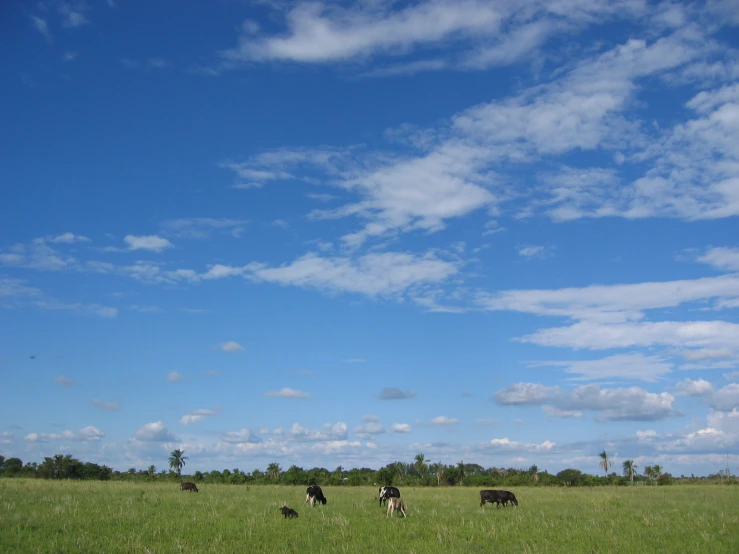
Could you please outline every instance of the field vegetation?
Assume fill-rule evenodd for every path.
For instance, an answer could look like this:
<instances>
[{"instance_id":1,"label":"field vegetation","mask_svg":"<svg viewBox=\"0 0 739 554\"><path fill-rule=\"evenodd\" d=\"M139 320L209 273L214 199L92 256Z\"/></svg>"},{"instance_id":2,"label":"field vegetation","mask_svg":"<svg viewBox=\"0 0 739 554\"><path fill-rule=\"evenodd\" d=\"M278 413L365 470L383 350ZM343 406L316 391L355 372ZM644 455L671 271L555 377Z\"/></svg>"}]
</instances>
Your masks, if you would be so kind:
<instances>
[{"instance_id":1,"label":"field vegetation","mask_svg":"<svg viewBox=\"0 0 739 554\"><path fill-rule=\"evenodd\" d=\"M739 553L739 488L730 486L686 485L667 487L514 487L520 507L479 506L479 489L471 487L415 487L399 485L409 518L387 518L377 499L377 487L323 486L328 505L304 506L305 486L198 484L200 493L182 491L176 482L155 482L45 480L16 478L0 480L0 553L205 553L372 552L436 553L543 552L646 552ZM298 519L285 520L278 509L285 504L299 511Z\"/></svg>"}]
</instances>

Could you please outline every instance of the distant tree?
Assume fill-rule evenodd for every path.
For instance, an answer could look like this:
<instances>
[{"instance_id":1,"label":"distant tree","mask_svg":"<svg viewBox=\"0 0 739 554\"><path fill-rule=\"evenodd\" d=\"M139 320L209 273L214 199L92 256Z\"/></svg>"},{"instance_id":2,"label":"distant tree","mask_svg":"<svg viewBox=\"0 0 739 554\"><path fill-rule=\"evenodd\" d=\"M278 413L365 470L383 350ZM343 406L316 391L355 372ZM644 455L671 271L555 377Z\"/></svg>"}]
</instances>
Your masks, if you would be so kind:
<instances>
[{"instance_id":1,"label":"distant tree","mask_svg":"<svg viewBox=\"0 0 739 554\"><path fill-rule=\"evenodd\" d=\"M576 469L570 468L559 472L556 476L559 481L566 485L571 486L576 486L582 484L584 480L583 475L581 471Z\"/></svg>"},{"instance_id":2,"label":"distant tree","mask_svg":"<svg viewBox=\"0 0 739 554\"><path fill-rule=\"evenodd\" d=\"M653 481L654 475L654 470L653 466L646 466L644 469L644 474L648 479L650 483Z\"/></svg>"},{"instance_id":3,"label":"distant tree","mask_svg":"<svg viewBox=\"0 0 739 554\"><path fill-rule=\"evenodd\" d=\"M605 450L599 454L600 459L601 457L601 462L599 463L599 467L601 467L604 471L604 472L607 478L608 474L608 470L611 466L612 464Z\"/></svg>"},{"instance_id":4,"label":"distant tree","mask_svg":"<svg viewBox=\"0 0 739 554\"><path fill-rule=\"evenodd\" d=\"M661 466L657 464L656 463L653 467L654 474L654 478L658 480L662 475L663 469L665 469Z\"/></svg>"},{"instance_id":5,"label":"distant tree","mask_svg":"<svg viewBox=\"0 0 739 554\"><path fill-rule=\"evenodd\" d=\"M148 469L147 468L147 472L149 479L153 479L156 473L156 469L155 465L150 465Z\"/></svg>"},{"instance_id":6,"label":"distant tree","mask_svg":"<svg viewBox=\"0 0 739 554\"><path fill-rule=\"evenodd\" d=\"M177 449L172 451L169 458L169 467L176 472L177 476L181 476L181 471L185 464L185 462L188 458L184 456L184 450Z\"/></svg>"},{"instance_id":7,"label":"distant tree","mask_svg":"<svg viewBox=\"0 0 739 554\"><path fill-rule=\"evenodd\" d=\"M538 474L538 466L536 465L532 465L528 471L530 475L531 473L533 483L537 483L541 480Z\"/></svg>"},{"instance_id":8,"label":"distant tree","mask_svg":"<svg viewBox=\"0 0 739 554\"><path fill-rule=\"evenodd\" d=\"M627 460L623 462L623 470L624 476L629 478L632 486L634 483L634 479L635 471L637 467L633 460Z\"/></svg>"},{"instance_id":9,"label":"distant tree","mask_svg":"<svg viewBox=\"0 0 739 554\"><path fill-rule=\"evenodd\" d=\"M457 465L457 478L459 482L460 485L463 485L463 482L466 475L465 472L465 465L463 461L460 461Z\"/></svg>"},{"instance_id":10,"label":"distant tree","mask_svg":"<svg viewBox=\"0 0 739 554\"><path fill-rule=\"evenodd\" d=\"M21 459L14 457L5 460L4 467L4 473L10 476L13 476L21 472L23 467L23 463Z\"/></svg>"},{"instance_id":11,"label":"distant tree","mask_svg":"<svg viewBox=\"0 0 739 554\"><path fill-rule=\"evenodd\" d=\"M281 473L281 469L279 464L275 462L269 464L267 468L267 472L266 472L270 479L275 480L279 479Z\"/></svg>"},{"instance_id":12,"label":"distant tree","mask_svg":"<svg viewBox=\"0 0 739 554\"><path fill-rule=\"evenodd\" d=\"M423 453L418 453L414 458L414 468L420 479L424 477L427 470L427 467L425 463L425 457Z\"/></svg>"}]
</instances>

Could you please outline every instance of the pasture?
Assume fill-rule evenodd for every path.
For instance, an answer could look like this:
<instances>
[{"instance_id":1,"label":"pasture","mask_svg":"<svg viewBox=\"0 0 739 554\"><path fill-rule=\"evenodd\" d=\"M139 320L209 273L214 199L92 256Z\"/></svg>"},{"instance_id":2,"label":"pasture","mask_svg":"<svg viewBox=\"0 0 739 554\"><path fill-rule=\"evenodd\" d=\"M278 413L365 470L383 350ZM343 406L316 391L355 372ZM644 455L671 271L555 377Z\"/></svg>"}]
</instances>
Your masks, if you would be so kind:
<instances>
[{"instance_id":1,"label":"pasture","mask_svg":"<svg viewBox=\"0 0 739 554\"><path fill-rule=\"evenodd\" d=\"M200 493L182 492L178 483L84 482L0 479L0 552L7 553L200 553L296 553L312 552L381 553L396 552L411 553L568 552L651 552L739 553L739 487L705 486L569 488L512 488L520 503L518 508L479 507L479 488L425 488L399 487L408 509L408 518L388 518L378 504L377 488L323 487L328 505L304 506L305 487L267 486L199 485ZM284 519L279 509L284 503L300 512L298 519Z\"/></svg>"}]
</instances>

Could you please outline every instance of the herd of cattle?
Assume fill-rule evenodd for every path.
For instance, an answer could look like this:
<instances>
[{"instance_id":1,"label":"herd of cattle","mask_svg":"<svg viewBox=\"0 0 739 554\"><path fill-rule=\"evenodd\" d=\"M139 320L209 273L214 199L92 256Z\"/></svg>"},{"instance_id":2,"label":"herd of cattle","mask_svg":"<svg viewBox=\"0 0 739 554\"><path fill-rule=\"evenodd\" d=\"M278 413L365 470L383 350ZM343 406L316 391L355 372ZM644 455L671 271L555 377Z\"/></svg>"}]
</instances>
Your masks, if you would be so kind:
<instances>
[{"instance_id":1,"label":"herd of cattle","mask_svg":"<svg viewBox=\"0 0 739 554\"><path fill-rule=\"evenodd\" d=\"M407 517L405 506L404 502L400 499L400 492L398 488L391 486L379 487L379 505L387 504L387 517L392 516L396 510L404 517ZM498 508L508 505L518 506L518 502L515 495L512 492L503 490L480 490L480 506L482 507L486 503L495 503ZM314 485L308 487L305 503L310 503L312 508L317 501L325 505L327 501L320 486ZM285 505L279 508L285 519L297 518L299 515L297 511ZM199 492L197 486L191 482L181 482L181 491L185 490Z\"/></svg>"}]
</instances>

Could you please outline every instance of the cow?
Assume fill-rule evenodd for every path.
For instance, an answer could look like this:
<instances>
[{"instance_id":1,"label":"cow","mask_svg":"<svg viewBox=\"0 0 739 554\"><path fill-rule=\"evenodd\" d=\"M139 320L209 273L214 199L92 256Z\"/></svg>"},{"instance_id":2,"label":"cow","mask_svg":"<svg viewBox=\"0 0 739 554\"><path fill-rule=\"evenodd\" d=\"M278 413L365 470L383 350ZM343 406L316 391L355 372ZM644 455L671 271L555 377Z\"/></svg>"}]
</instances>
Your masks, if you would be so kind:
<instances>
[{"instance_id":1,"label":"cow","mask_svg":"<svg viewBox=\"0 0 739 554\"><path fill-rule=\"evenodd\" d=\"M380 506L390 498L400 498L400 492L398 488L390 486L379 487L379 500Z\"/></svg>"},{"instance_id":2,"label":"cow","mask_svg":"<svg viewBox=\"0 0 739 554\"><path fill-rule=\"evenodd\" d=\"M291 518L295 518L299 517L298 512L293 509L286 506L286 505L282 507L281 506L280 510L283 515L285 519Z\"/></svg>"},{"instance_id":3,"label":"cow","mask_svg":"<svg viewBox=\"0 0 739 554\"><path fill-rule=\"evenodd\" d=\"M327 502L327 500L323 494L321 487L316 485L312 485L307 488L307 494L305 503L311 502L310 503L313 508L316 501L321 502L324 506Z\"/></svg>"},{"instance_id":4,"label":"cow","mask_svg":"<svg viewBox=\"0 0 739 554\"><path fill-rule=\"evenodd\" d=\"M401 513L403 517L407 517L404 503L402 499L398 497L390 497L387 501L387 513L386 517L391 517L396 509Z\"/></svg>"},{"instance_id":5,"label":"cow","mask_svg":"<svg viewBox=\"0 0 739 554\"><path fill-rule=\"evenodd\" d=\"M518 506L518 502L514 494L510 491L498 490L480 490L480 506L483 506L486 502L491 503L496 503L497 507L504 506L509 502L513 505Z\"/></svg>"},{"instance_id":6,"label":"cow","mask_svg":"<svg viewBox=\"0 0 739 554\"><path fill-rule=\"evenodd\" d=\"M199 492L197 487L195 483L189 482L181 482L181 491L187 490L190 491Z\"/></svg>"}]
</instances>

